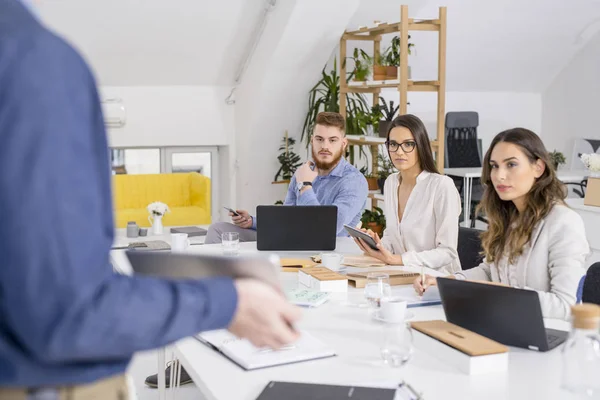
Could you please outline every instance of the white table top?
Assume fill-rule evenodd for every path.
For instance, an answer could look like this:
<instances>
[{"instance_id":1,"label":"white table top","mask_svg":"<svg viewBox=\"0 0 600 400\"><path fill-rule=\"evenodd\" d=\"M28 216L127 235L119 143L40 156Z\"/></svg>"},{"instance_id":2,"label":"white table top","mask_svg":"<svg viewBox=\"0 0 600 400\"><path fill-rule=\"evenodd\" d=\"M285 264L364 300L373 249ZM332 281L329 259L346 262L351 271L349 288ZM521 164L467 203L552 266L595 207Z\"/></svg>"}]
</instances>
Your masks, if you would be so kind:
<instances>
[{"instance_id":1,"label":"white table top","mask_svg":"<svg viewBox=\"0 0 600 400\"><path fill-rule=\"evenodd\" d=\"M476 167L472 168L444 168L444 174L449 175L461 177L472 178L477 178L481 177L482 169L481 167ZM558 179L564 182L579 182L583 180L589 176L589 172L585 171L580 171L558 170L557 175Z\"/></svg>"},{"instance_id":2,"label":"white table top","mask_svg":"<svg viewBox=\"0 0 600 400\"><path fill-rule=\"evenodd\" d=\"M568 205L574 209L592 213L599 214L600 216L600 207L594 206L589 206L584 204L584 199L582 198L569 198L565 200Z\"/></svg>"},{"instance_id":3,"label":"white table top","mask_svg":"<svg viewBox=\"0 0 600 400\"><path fill-rule=\"evenodd\" d=\"M416 349L411 360L404 368L397 369L386 366L382 363L379 353L379 345L381 341L382 324L369 318L367 310L356 306L362 299L362 289L349 288L348 294L333 294L330 300L320 307L303 310L303 318L299 325L330 345L337 351L337 357L251 371L245 371L218 353L192 338L183 339L174 345L175 353L198 386L208 388L216 399L255 399L270 380L280 380L319 383L365 385L397 383L404 379L428 400L445 399L567 399L566 394L559 390L561 367L561 352L558 348L544 354L512 347L509 356L509 368L507 372L476 376L468 376L441 362L421 349ZM414 320L445 319L441 305L408 309L415 314ZM338 239L337 251L348 254L358 254L358 248L349 238ZM283 283L288 289L297 285L297 273L283 273ZM221 252L220 245L192 246L191 252ZM545 325L557 329L569 329L565 321L547 320ZM241 243L241 252L256 252L256 243ZM122 264L127 261L121 249L110 254ZM393 292L411 291L410 286L395 286ZM316 252L282 253L283 256L316 254Z\"/></svg>"},{"instance_id":4,"label":"white table top","mask_svg":"<svg viewBox=\"0 0 600 400\"><path fill-rule=\"evenodd\" d=\"M130 243L154 240L161 240L171 244L171 236L170 227L168 226L163 228L163 233L160 235L154 235L152 232L152 228L147 228L147 236L140 236L133 238L126 237L126 228L116 228L112 248L120 248L127 247ZM203 244L206 236L194 236L189 238L191 245L199 244ZM208 229L209 225L195 225L200 228Z\"/></svg>"}]
</instances>

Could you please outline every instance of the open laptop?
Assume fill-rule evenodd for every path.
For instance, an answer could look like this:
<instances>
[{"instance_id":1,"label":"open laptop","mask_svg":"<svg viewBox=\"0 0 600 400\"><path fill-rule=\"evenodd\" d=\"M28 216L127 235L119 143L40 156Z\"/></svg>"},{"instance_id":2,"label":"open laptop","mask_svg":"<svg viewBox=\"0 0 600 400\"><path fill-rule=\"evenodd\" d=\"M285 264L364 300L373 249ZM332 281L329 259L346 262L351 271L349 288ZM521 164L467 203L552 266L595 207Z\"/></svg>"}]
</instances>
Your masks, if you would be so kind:
<instances>
[{"instance_id":1,"label":"open laptop","mask_svg":"<svg viewBox=\"0 0 600 400\"><path fill-rule=\"evenodd\" d=\"M282 251L325 251L334 250L336 246L337 206L257 206L257 250Z\"/></svg>"},{"instance_id":2,"label":"open laptop","mask_svg":"<svg viewBox=\"0 0 600 400\"><path fill-rule=\"evenodd\" d=\"M131 251L126 252L134 273L151 276L157 276L178 279L196 279L220 276L229 276L233 278L255 278L271 285L276 288L281 290L280 273L280 263L279 256L272 254L244 254L234 257L215 254L176 253L152 251L145 252Z\"/></svg>"},{"instance_id":3,"label":"open laptop","mask_svg":"<svg viewBox=\"0 0 600 400\"><path fill-rule=\"evenodd\" d=\"M545 329L538 294L534 291L446 278L436 278L447 321L506 345L541 351L549 351L564 342L569 333L564 331Z\"/></svg>"}]
</instances>

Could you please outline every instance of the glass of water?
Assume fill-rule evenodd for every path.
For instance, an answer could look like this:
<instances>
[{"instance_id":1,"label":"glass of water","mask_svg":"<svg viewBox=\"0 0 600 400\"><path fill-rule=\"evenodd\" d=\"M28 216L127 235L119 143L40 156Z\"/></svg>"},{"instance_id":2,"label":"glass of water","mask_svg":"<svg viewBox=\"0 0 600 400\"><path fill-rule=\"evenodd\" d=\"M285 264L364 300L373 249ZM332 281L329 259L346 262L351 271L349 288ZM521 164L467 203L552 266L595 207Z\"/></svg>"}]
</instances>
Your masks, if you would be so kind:
<instances>
[{"instance_id":1,"label":"glass of water","mask_svg":"<svg viewBox=\"0 0 600 400\"><path fill-rule=\"evenodd\" d=\"M382 300L391 296L391 288L388 274L377 272L367 273L367 282L364 291L364 296L370 310L374 312L379 310Z\"/></svg>"},{"instance_id":2,"label":"glass of water","mask_svg":"<svg viewBox=\"0 0 600 400\"><path fill-rule=\"evenodd\" d=\"M238 255L240 249L239 238L239 234L236 232L226 232L222 234L222 245L223 251L225 255Z\"/></svg>"},{"instance_id":3,"label":"glass of water","mask_svg":"<svg viewBox=\"0 0 600 400\"><path fill-rule=\"evenodd\" d=\"M413 341L412 331L409 325L405 322L396 324L386 323L383 327L383 335L380 350L381 356L385 364L395 368L403 367L412 357L413 349L412 345Z\"/></svg>"}]
</instances>

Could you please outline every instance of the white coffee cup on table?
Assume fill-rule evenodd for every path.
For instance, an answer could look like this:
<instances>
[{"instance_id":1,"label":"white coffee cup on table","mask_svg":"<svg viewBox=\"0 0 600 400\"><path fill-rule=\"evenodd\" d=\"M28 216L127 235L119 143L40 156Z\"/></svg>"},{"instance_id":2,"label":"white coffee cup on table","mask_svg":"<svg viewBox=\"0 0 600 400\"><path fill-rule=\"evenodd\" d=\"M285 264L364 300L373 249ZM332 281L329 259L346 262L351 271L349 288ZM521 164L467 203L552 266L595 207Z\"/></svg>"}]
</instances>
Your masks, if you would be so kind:
<instances>
[{"instance_id":1,"label":"white coffee cup on table","mask_svg":"<svg viewBox=\"0 0 600 400\"><path fill-rule=\"evenodd\" d=\"M189 248L190 244L190 242L186 233L174 233L172 234L171 235L171 250L175 252L184 252Z\"/></svg>"},{"instance_id":2,"label":"white coffee cup on table","mask_svg":"<svg viewBox=\"0 0 600 400\"><path fill-rule=\"evenodd\" d=\"M343 260L343 256L341 254L330 252L332 253L321 253L321 265L333 271L339 271L341 267L341 264Z\"/></svg>"}]
</instances>

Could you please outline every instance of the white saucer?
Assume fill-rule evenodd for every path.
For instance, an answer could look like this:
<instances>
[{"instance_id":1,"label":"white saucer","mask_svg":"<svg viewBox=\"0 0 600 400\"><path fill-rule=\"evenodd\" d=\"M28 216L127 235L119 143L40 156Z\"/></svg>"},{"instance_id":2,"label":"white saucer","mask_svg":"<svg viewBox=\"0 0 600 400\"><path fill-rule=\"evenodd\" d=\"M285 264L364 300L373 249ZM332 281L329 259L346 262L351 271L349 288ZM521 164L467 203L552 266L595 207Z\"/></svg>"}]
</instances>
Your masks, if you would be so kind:
<instances>
[{"instance_id":1,"label":"white saucer","mask_svg":"<svg viewBox=\"0 0 600 400\"><path fill-rule=\"evenodd\" d=\"M406 312L405 310L405 316L404 321L401 322L409 321L415 317L413 316L415 316L413 312L407 310ZM373 313L373 318L379 321L384 322L390 322L386 320L379 315L379 311L377 311Z\"/></svg>"}]
</instances>

